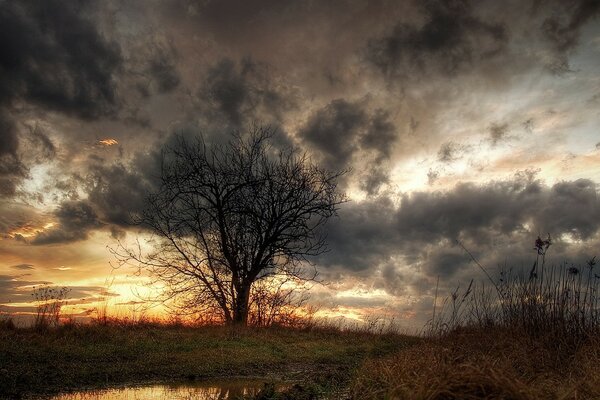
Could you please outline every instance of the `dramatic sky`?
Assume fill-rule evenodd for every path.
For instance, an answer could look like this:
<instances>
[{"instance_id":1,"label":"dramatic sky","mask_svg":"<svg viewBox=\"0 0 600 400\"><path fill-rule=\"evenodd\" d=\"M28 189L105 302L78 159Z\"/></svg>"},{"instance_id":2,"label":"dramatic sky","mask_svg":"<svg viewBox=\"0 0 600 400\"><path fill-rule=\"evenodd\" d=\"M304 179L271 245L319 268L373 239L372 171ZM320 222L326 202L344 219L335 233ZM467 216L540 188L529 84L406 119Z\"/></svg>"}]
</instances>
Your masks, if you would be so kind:
<instances>
[{"instance_id":1,"label":"dramatic sky","mask_svg":"<svg viewBox=\"0 0 600 400\"><path fill-rule=\"evenodd\" d=\"M596 0L466 1L312 1L276 0L254 1L168 0L126 1L0 1L0 311L21 312L31 310L31 287L42 283L69 287L73 312L86 314L102 299L126 313L135 311L136 291L148 290L144 278L111 266L111 246L138 238L138 230L128 224L128 216L141 208L145 192L157 182L159 149L176 133L222 139L257 122L278 129L277 143L296 146L328 169L351 169L340 184L350 199L328 227L330 252L314 260L326 285L313 287L311 302L329 314L361 319L366 315L393 315L408 326L418 326L429 318L438 276L441 295L471 278L484 279L456 241L460 240L494 275L500 266L532 265L534 238L550 233L555 241L548 255L555 262L580 262L600 252L600 231L600 2Z\"/></svg>"}]
</instances>

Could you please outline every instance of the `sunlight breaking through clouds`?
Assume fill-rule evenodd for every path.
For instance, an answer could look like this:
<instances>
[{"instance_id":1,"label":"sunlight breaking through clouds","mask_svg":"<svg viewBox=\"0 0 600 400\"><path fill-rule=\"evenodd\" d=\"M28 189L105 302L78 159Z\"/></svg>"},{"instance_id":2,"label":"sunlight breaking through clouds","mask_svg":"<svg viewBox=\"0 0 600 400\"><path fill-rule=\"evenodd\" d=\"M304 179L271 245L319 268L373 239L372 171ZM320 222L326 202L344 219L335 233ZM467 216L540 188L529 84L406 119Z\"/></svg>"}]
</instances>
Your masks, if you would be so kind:
<instances>
[{"instance_id":1,"label":"sunlight breaking through clouds","mask_svg":"<svg viewBox=\"0 0 600 400\"><path fill-rule=\"evenodd\" d=\"M226 7L220 2L198 2L189 7L167 0L155 8L136 0L120 8L105 2L62 3L47 8L47 2L2 2L1 24L14 27L13 67L0 76L0 129L0 275L39 281L101 287L107 276L116 275L114 304L136 302L131 286L143 294L155 294L161 288L135 276L125 267L113 272L114 258L107 248L141 239L140 249L146 253L154 247L141 227L131 224L144 208L146 195L160 183L161 149L174 144L174 133L188 139L202 133L207 143L220 144L255 123L274 127L273 149L294 145L320 165L349 171L338 184L351 200L326 227L330 251L312 260L330 291L312 288L310 303L359 320L372 312L393 313L417 326L427 320L436 276L442 276L439 292L449 292L454 285L473 276L473 267L454 243L459 239L488 266L508 261L518 265L531 264L531 244L537 234L551 233L557 240L549 256L577 262L594 255L600 243L599 209L600 157L598 106L600 95L600 26L595 2L525 1L503 6L491 1L345 2L343 14L330 2L296 3L285 0L256 7L234 0Z\"/></svg>"},{"instance_id":2,"label":"sunlight breaking through clouds","mask_svg":"<svg viewBox=\"0 0 600 400\"><path fill-rule=\"evenodd\" d=\"M108 139L102 139L97 142L99 145L104 146L111 146L119 144L119 143L116 139L110 138L106 138Z\"/></svg>"}]
</instances>

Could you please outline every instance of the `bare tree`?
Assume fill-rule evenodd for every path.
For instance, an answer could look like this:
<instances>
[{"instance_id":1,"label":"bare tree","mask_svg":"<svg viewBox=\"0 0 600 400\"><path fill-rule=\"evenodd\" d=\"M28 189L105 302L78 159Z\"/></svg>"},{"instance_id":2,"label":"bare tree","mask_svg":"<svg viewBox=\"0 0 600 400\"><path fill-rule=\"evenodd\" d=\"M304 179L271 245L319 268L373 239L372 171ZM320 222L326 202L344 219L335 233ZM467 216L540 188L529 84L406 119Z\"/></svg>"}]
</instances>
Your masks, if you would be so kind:
<instances>
[{"instance_id":1,"label":"bare tree","mask_svg":"<svg viewBox=\"0 0 600 400\"><path fill-rule=\"evenodd\" d=\"M227 323L247 324L254 283L275 278L315 279L316 271L306 272L305 265L312 265L309 258L325 251L326 245L323 227L327 220L336 214L337 206L346 200L337 190L337 180L343 172L328 172L313 164L307 156L293 149L277 150L270 144L272 133L270 129L257 127L223 145L209 144L200 136L191 141L178 137L177 144L164 150L160 189L148 196L147 206L138 221L154 234L154 251L142 256L140 251L127 250L120 255L135 261L142 270L146 270L161 281L169 298L178 298L178 304L191 310L201 310L206 315L212 313Z\"/></svg>"}]
</instances>

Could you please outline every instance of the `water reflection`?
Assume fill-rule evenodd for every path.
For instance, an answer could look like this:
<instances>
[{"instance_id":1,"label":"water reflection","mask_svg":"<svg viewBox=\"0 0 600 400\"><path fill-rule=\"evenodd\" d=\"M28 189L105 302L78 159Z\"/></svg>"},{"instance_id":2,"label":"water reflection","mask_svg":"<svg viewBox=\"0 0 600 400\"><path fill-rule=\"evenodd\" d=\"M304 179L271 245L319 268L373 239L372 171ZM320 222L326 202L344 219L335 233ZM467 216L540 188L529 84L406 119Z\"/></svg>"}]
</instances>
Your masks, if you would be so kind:
<instances>
[{"instance_id":1,"label":"water reflection","mask_svg":"<svg viewBox=\"0 0 600 400\"><path fill-rule=\"evenodd\" d=\"M49 398L53 400L163 400L171 399L176 400L192 399L199 400L231 400L239 398L243 396L252 396L257 394L265 385L265 381L238 379L239 380L217 381L209 381L196 383L182 384L159 384L148 386L137 386L70 393L59 395ZM283 385L275 385L279 390L283 389Z\"/></svg>"}]
</instances>

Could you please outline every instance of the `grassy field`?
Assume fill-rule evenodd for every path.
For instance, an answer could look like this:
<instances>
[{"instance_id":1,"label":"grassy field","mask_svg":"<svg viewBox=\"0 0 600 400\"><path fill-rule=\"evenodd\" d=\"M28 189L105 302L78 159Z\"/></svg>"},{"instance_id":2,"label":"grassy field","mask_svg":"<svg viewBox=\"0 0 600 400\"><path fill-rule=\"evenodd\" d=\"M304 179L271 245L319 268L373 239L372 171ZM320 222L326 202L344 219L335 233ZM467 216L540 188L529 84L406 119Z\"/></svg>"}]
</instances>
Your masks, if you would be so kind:
<instances>
[{"instance_id":1,"label":"grassy field","mask_svg":"<svg viewBox=\"0 0 600 400\"><path fill-rule=\"evenodd\" d=\"M398 352L391 356L367 361L356 375L351 385L351 398L368 399L411 399L424 400L475 399L554 400L600 399L600 337L590 337L573 346L545 337L529 337L521 331L504 330L499 328L458 329L439 338L429 338L416 345Z\"/></svg>"},{"instance_id":2,"label":"grassy field","mask_svg":"<svg viewBox=\"0 0 600 400\"><path fill-rule=\"evenodd\" d=\"M158 381L181 381L233 376L262 377L308 383L322 392L330 392L348 386L355 372L366 359L374 359L391 354L416 343L420 339L398 335L378 335L361 332L341 332L337 330L316 329L308 331L278 328L234 330L223 327L193 327L148 325L72 325L44 331L5 328L0 329L0 397L54 392L119 384Z\"/></svg>"},{"instance_id":3,"label":"grassy field","mask_svg":"<svg viewBox=\"0 0 600 400\"><path fill-rule=\"evenodd\" d=\"M192 327L140 324L123 326L83 325L65 326L41 332L35 330L0 328L0 398L136 383L193 381L217 377L254 377L300 383L292 391L284 394L265 393L260 400L334 398L369 399L420 399L424 400L465 399L600 399L600 337L591 336L577 342L558 340L554 335L533 337L520 331L497 327L489 329L459 328L439 336L426 338L324 329L309 330L270 328L235 330L224 327Z\"/></svg>"}]
</instances>

